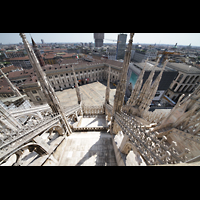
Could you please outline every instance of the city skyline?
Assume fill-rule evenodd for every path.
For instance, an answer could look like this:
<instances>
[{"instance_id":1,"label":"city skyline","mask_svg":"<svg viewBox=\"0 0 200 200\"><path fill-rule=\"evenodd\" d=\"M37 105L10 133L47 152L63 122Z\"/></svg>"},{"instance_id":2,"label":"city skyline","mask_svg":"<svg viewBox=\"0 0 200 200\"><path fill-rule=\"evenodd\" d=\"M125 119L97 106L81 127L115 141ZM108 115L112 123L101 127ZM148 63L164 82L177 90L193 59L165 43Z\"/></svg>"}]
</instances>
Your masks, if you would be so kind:
<instances>
[{"instance_id":1,"label":"city skyline","mask_svg":"<svg viewBox=\"0 0 200 200\"><path fill-rule=\"evenodd\" d=\"M184 45L188 46L191 43L192 46L200 46L200 33L135 33L133 40L133 44L138 44L136 43L143 44L167 44L172 45L176 43L178 43L178 47L180 45ZM79 42L87 43L91 42L94 43L94 34L92 33L25 33L28 41L31 42L31 36L32 36L36 43L41 43L41 39L43 39L45 43L81 43ZM20 36L19 38L19 33L0 33L0 43L5 44L16 44L20 42L22 42ZM120 33L105 33L104 42L105 43L116 43L117 39L117 35ZM125 33L128 34L126 43L127 42L128 44L129 37L129 33Z\"/></svg>"}]
</instances>

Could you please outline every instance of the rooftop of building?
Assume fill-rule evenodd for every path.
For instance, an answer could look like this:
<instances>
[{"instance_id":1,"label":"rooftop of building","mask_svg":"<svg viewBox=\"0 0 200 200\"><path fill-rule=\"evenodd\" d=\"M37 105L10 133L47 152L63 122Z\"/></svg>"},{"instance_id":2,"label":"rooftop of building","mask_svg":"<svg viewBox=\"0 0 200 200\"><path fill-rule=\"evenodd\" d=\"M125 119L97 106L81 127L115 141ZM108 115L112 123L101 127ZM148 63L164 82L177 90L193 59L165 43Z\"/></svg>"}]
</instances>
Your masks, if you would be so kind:
<instances>
[{"instance_id":1,"label":"rooftop of building","mask_svg":"<svg viewBox=\"0 0 200 200\"><path fill-rule=\"evenodd\" d=\"M10 86L6 80L5 78L1 78L0 81L0 94L9 93L13 93L13 92Z\"/></svg>"},{"instance_id":2,"label":"rooftop of building","mask_svg":"<svg viewBox=\"0 0 200 200\"><path fill-rule=\"evenodd\" d=\"M73 65L75 70L76 68L78 69L83 67L84 68L95 65L100 64L105 64L113 66L122 68L123 64L122 62L112 60L104 59L100 60L102 59L97 60L99 59L89 58L91 59L78 59L80 60L74 59L67 59L61 60L60 64L46 65L42 67L46 71L51 71L60 70L64 69L69 68L71 69L71 65Z\"/></svg>"},{"instance_id":3,"label":"rooftop of building","mask_svg":"<svg viewBox=\"0 0 200 200\"><path fill-rule=\"evenodd\" d=\"M139 62L141 63L137 62L132 62L134 66L136 66L140 68L141 71L144 67L145 66L145 71L151 71L154 67L156 63L157 62L149 61L146 63L146 67L145 64L145 62ZM176 71L176 70L169 68L166 66L165 69L165 71ZM161 71L162 69L162 68L157 66L156 68L155 66L155 71Z\"/></svg>"},{"instance_id":4,"label":"rooftop of building","mask_svg":"<svg viewBox=\"0 0 200 200\"><path fill-rule=\"evenodd\" d=\"M52 52L48 53L42 54L42 57L45 59L52 59L56 57L57 57L67 58L72 57L77 55L74 53L59 52L55 53L57 52L55 52Z\"/></svg>"},{"instance_id":5,"label":"rooftop of building","mask_svg":"<svg viewBox=\"0 0 200 200\"><path fill-rule=\"evenodd\" d=\"M3 72L4 73L6 74L14 70L18 69L18 67L13 66L15 65L12 65L2 68L1 69ZM1 75L2 75L1 71L0 74Z\"/></svg>"},{"instance_id":6,"label":"rooftop of building","mask_svg":"<svg viewBox=\"0 0 200 200\"><path fill-rule=\"evenodd\" d=\"M27 56L23 56L25 57L19 57L9 58L10 61L17 60L29 60L29 57Z\"/></svg>"},{"instance_id":7,"label":"rooftop of building","mask_svg":"<svg viewBox=\"0 0 200 200\"><path fill-rule=\"evenodd\" d=\"M35 74L33 68L29 69L26 69L19 71L10 72L8 75L9 80L10 79L19 78L31 76Z\"/></svg>"},{"instance_id":8,"label":"rooftop of building","mask_svg":"<svg viewBox=\"0 0 200 200\"><path fill-rule=\"evenodd\" d=\"M23 81L23 85L24 85L37 82L37 77L38 76L34 75L30 77L28 77L25 81L24 83Z\"/></svg>"},{"instance_id":9,"label":"rooftop of building","mask_svg":"<svg viewBox=\"0 0 200 200\"><path fill-rule=\"evenodd\" d=\"M71 65L73 65L75 70L78 69L85 69L89 67L92 67L99 64L105 64L113 67L120 70L123 66L123 62L116 61L107 59L96 59L92 57L85 57L85 59L78 59L80 60L74 59L60 59L60 64L46 65L41 68L48 74L55 73L56 70L59 73L63 72L61 71L70 70L71 72ZM8 74L8 78L11 80L18 79L27 79L22 83L18 84L18 86L26 85L34 83L38 82L37 81L36 73L35 73L33 68L29 69L25 69L20 71L15 71L11 72Z\"/></svg>"},{"instance_id":10,"label":"rooftop of building","mask_svg":"<svg viewBox=\"0 0 200 200\"><path fill-rule=\"evenodd\" d=\"M168 62L167 67L180 71L181 71L188 74L191 73L196 73L200 74L200 69L199 69L196 67L189 65L188 65L184 63L174 63Z\"/></svg>"},{"instance_id":11,"label":"rooftop of building","mask_svg":"<svg viewBox=\"0 0 200 200\"><path fill-rule=\"evenodd\" d=\"M196 73L200 74L200 69L199 69L196 67L189 65L188 65L184 63L176 63L168 62L165 68L165 71L180 71L188 74L191 73ZM153 61L148 61L145 68L145 71L150 71L154 68L152 67L157 63ZM145 62L137 63L139 62L131 62L142 70L144 67ZM157 66L155 69L157 71L161 71L159 70L163 69Z\"/></svg>"}]
</instances>

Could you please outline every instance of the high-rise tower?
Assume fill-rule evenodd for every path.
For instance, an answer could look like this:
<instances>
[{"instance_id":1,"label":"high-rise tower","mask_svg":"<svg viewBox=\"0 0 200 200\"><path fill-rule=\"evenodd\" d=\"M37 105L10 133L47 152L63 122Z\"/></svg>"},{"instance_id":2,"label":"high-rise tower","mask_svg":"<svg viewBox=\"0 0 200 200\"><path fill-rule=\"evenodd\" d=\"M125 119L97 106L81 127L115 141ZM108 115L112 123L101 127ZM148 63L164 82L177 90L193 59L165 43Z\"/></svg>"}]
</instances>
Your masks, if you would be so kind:
<instances>
[{"instance_id":1,"label":"high-rise tower","mask_svg":"<svg viewBox=\"0 0 200 200\"><path fill-rule=\"evenodd\" d=\"M117 61L119 59L124 59L124 58L125 53L126 45L127 34L119 34L118 37L117 44L116 57Z\"/></svg>"},{"instance_id":2,"label":"high-rise tower","mask_svg":"<svg viewBox=\"0 0 200 200\"><path fill-rule=\"evenodd\" d=\"M95 47L102 47L103 45L104 33L94 33L95 45Z\"/></svg>"}]
</instances>

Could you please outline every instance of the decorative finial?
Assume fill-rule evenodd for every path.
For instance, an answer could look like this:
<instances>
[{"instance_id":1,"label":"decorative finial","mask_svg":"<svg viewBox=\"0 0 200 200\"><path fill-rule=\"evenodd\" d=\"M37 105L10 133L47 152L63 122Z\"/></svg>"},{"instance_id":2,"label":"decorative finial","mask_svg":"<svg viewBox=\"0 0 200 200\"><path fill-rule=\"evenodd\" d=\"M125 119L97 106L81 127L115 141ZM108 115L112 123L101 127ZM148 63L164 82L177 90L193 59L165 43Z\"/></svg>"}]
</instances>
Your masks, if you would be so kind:
<instances>
[{"instance_id":1,"label":"decorative finial","mask_svg":"<svg viewBox=\"0 0 200 200\"><path fill-rule=\"evenodd\" d=\"M130 33L130 40L132 40L134 35L134 33Z\"/></svg>"},{"instance_id":2,"label":"decorative finial","mask_svg":"<svg viewBox=\"0 0 200 200\"><path fill-rule=\"evenodd\" d=\"M19 35L20 35L22 39L26 39L26 35L23 33L19 33Z\"/></svg>"}]
</instances>

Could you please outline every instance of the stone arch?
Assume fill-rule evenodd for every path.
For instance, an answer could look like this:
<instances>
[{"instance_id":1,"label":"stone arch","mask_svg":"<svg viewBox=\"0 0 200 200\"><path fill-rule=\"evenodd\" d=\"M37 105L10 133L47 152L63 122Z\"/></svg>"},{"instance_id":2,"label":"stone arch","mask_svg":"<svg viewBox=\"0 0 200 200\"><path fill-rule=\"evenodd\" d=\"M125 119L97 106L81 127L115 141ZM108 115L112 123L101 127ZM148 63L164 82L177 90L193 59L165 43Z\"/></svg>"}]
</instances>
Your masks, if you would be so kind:
<instances>
[{"instance_id":1,"label":"stone arch","mask_svg":"<svg viewBox=\"0 0 200 200\"><path fill-rule=\"evenodd\" d=\"M127 142L126 143L122 149L121 152L127 155L128 155L128 154L133 147L133 144L129 141Z\"/></svg>"},{"instance_id":2,"label":"stone arch","mask_svg":"<svg viewBox=\"0 0 200 200\"><path fill-rule=\"evenodd\" d=\"M33 116L39 119L40 120L41 120L41 116L40 118L39 114L35 113L23 113L25 114L21 114L21 115L16 117L16 119L18 119L23 116L29 116L29 117Z\"/></svg>"},{"instance_id":3,"label":"stone arch","mask_svg":"<svg viewBox=\"0 0 200 200\"><path fill-rule=\"evenodd\" d=\"M39 155L40 153L40 155L45 153L46 154L47 153L45 149L40 145L36 143L32 142L29 143L24 145L16 150L16 151L23 150L27 149L27 148L32 151L33 150L35 150Z\"/></svg>"},{"instance_id":4,"label":"stone arch","mask_svg":"<svg viewBox=\"0 0 200 200\"><path fill-rule=\"evenodd\" d=\"M48 132L52 133L51 132L55 131L59 132L57 133L62 136L64 134L63 131L63 127L62 129L61 125L55 125L47 129L44 133Z\"/></svg>"},{"instance_id":5,"label":"stone arch","mask_svg":"<svg viewBox=\"0 0 200 200\"><path fill-rule=\"evenodd\" d=\"M132 150L134 154L138 157L138 156L141 157L142 160L140 161L139 162L139 166L142 161L143 159L144 160L143 156L141 154L133 144L129 141L127 142L126 143L121 151L122 153L126 154L127 157L129 153L131 150Z\"/></svg>"},{"instance_id":6,"label":"stone arch","mask_svg":"<svg viewBox=\"0 0 200 200\"><path fill-rule=\"evenodd\" d=\"M8 158L14 154L18 155L17 156L17 160L16 163L22 154L21 151L27 149L31 150L29 151L33 151L33 150L37 152L39 155L46 154L47 154L46 150L40 145L36 143L32 142L29 143L24 145L16 149L11 153L4 158L0 163L1 164L7 160Z\"/></svg>"}]
</instances>

